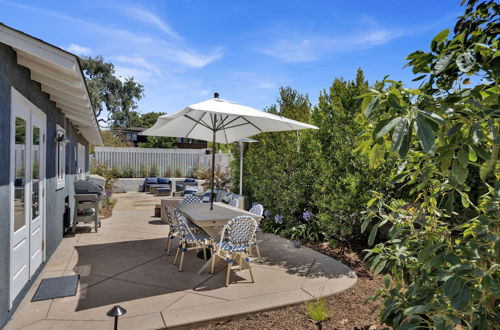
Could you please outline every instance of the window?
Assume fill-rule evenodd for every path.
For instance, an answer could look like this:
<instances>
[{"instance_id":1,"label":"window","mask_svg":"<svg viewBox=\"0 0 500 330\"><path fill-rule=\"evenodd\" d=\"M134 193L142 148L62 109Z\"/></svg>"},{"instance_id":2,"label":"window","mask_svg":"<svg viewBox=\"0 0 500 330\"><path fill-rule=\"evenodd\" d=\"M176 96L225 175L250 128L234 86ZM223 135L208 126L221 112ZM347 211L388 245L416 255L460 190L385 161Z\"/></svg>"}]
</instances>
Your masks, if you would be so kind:
<instances>
[{"instance_id":1,"label":"window","mask_svg":"<svg viewBox=\"0 0 500 330\"><path fill-rule=\"evenodd\" d=\"M79 143L78 143L76 156L77 154L77 176L78 180L84 180L86 176L85 165L85 146Z\"/></svg>"},{"instance_id":2,"label":"window","mask_svg":"<svg viewBox=\"0 0 500 330\"><path fill-rule=\"evenodd\" d=\"M60 189L64 188L65 181L66 145L68 140L66 140L65 135L65 130L60 126L56 124L56 170L57 184L56 189Z\"/></svg>"}]
</instances>

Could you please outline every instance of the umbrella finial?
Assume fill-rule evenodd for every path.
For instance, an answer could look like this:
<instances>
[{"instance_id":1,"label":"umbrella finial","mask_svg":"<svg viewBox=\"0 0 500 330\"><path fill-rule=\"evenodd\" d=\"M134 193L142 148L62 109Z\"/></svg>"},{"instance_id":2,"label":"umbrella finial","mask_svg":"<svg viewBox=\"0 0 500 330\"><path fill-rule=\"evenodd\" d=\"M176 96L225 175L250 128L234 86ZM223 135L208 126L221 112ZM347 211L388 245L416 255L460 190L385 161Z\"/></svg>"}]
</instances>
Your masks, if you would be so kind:
<instances>
[{"instance_id":1,"label":"umbrella finial","mask_svg":"<svg viewBox=\"0 0 500 330\"><path fill-rule=\"evenodd\" d=\"M219 93L217 92L214 93L214 98L219 98Z\"/></svg>"}]
</instances>

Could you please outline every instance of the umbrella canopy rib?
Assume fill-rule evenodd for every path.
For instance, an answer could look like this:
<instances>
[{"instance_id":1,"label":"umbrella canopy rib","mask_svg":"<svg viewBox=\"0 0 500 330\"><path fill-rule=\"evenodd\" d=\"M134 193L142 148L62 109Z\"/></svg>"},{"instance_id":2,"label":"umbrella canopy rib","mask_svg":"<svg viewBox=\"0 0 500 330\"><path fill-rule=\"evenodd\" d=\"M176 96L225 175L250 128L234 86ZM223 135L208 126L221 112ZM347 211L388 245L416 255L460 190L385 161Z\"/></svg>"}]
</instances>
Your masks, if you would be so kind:
<instances>
[{"instance_id":1,"label":"umbrella canopy rib","mask_svg":"<svg viewBox=\"0 0 500 330\"><path fill-rule=\"evenodd\" d=\"M236 124L232 126L224 127L225 130L228 129L234 128L242 126L249 125L249 123L243 123L239 124Z\"/></svg>"},{"instance_id":2,"label":"umbrella canopy rib","mask_svg":"<svg viewBox=\"0 0 500 330\"><path fill-rule=\"evenodd\" d=\"M249 118L242 118L247 121L247 123L251 125L261 132L261 133L263 132L262 129L261 129L254 124L247 119Z\"/></svg>"},{"instance_id":3,"label":"umbrella canopy rib","mask_svg":"<svg viewBox=\"0 0 500 330\"><path fill-rule=\"evenodd\" d=\"M204 116L207 113L203 113L201 117L200 116L199 120L195 121L195 122L194 126L190 129L186 136L187 138L189 135L202 120ZM186 115L185 116L185 117L190 119L193 120L195 120Z\"/></svg>"},{"instance_id":4,"label":"umbrella canopy rib","mask_svg":"<svg viewBox=\"0 0 500 330\"><path fill-rule=\"evenodd\" d=\"M200 124L205 127L211 130L213 129L201 119L203 118L201 118L198 120L197 120L193 118L188 115L183 115L187 118L195 122L195 123L194 127L189 131L191 132L196 126L196 125Z\"/></svg>"},{"instance_id":5,"label":"umbrella canopy rib","mask_svg":"<svg viewBox=\"0 0 500 330\"><path fill-rule=\"evenodd\" d=\"M239 119L243 117L240 116L237 116L237 117L231 120L225 124L225 127L221 127L225 129L226 129L228 125L229 125Z\"/></svg>"},{"instance_id":6,"label":"umbrella canopy rib","mask_svg":"<svg viewBox=\"0 0 500 330\"><path fill-rule=\"evenodd\" d=\"M222 128L223 128L224 124L224 123L229 117L229 115L226 116L226 117L222 119L221 120L219 124L216 128L216 130L218 130ZM221 117L222 118L222 114Z\"/></svg>"}]
</instances>

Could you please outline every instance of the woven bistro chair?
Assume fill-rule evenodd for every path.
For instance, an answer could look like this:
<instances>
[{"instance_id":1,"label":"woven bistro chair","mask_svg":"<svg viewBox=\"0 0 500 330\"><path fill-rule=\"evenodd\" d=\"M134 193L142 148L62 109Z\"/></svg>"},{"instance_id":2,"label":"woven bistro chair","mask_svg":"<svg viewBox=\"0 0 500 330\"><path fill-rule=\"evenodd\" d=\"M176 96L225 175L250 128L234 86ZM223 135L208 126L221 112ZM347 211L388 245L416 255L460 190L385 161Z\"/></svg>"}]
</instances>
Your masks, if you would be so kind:
<instances>
[{"instance_id":1,"label":"woven bistro chair","mask_svg":"<svg viewBox=\"0 0 500 330\"><path fill-rule=\"evenodd\" d=\"M203 231L203 230L191 221L185 217L184 216L177 208L173 207L172 210L173 208L174 223L179 224L180 222L179 218L180 219L182 216L187 222L188 227L189 225L190 230L194 232Z\"/></svg>"},{"instance_id":2,"label":"woven bistro chair","mask_svg":"<svg viewBox=\"0 0 500 330\"><path fill-rule=\"evenodd\" d=\"M200 229L199 231L193 232L190 227L190 225L185 217L181 215L179 218L179 228L181 235L181 239L178 247L176 253L174 260L174 266L177 262L177 259L180 253L179 273L182 271L184 255L186 251L193 250L197 250L202 249L203 251L205 262L207 259L206 251L205 247L210 247L210 236Z\"/></svg>"},{"instance_id":3,"label":"woven bistro chair","mask_svg":"<svg viewBox=\"0 0 500 330\"><path fill-rule=\"evenodd\" d=\"M196 195L192 195L186 195L182 201L182 203L186 204L201 203L202 203L202 197Z\"/></svg>"},{"instance_id":4,"label":"woven bistro chair","mask_svg":"<svg viewBox=\"0 0 500 330\"><path fill-rule=\"evenodd\" d=\"M229 205L237 208L239 207L239 200L235 198L233 199L229 202Z\"/></svg>"},{"instance_id":5,"label":"woven bistro chair","mask_svg":"<svg viewBox=\"0 0 500 330\"><path fill-rule=\"evenodd\" d=\"M169 255L171 246L171 241L176 237L179 232L179 224L177 216L175 213L175 209L174 209L167 204L165 204L165 209L167 217L167 221L169 226L169 230L165 246L165 251L167 251L166 255Z\"/></svg>"},{"instance_id":6,"label":"woven bistro chair","mask_svg":"<svg viewBox=\"0 0 500 330\"><path fill-rule=\"evenodd\" d=\"M249 254L252 255L252 246L256 246L255 247L257 253L258 261L262 261L260 252L259 245L262 241L257 241L255 233L249 249ZM251 213L255 214L259 216L262 216L264 209L262 205L260 204L254 204L249 211ZM256 232L259 231L259 226L256 231Z\"/></svg>"},{"instance_id":7,"label":"woven bistro chair","mask_svg":"<svg viewBox=\"0 0 500 330\"><path fill-rule=\"evenodd\" d=\"M248 253L250 244L250 242L254 236L257 226L257 221L253 218L249 216L238 216L228 221L224 228L223 228L220 242L214 242L214 252L212 253L211 272L212 274L214 272L215 262L215 258L219 257L227 262L228 266L227 271L225 286L229 285L231 267L236 259L239 258L238 264L241 270L243 262L247 263L250 272L252 283L254 279Z\"/></svg>"}]
</instances>

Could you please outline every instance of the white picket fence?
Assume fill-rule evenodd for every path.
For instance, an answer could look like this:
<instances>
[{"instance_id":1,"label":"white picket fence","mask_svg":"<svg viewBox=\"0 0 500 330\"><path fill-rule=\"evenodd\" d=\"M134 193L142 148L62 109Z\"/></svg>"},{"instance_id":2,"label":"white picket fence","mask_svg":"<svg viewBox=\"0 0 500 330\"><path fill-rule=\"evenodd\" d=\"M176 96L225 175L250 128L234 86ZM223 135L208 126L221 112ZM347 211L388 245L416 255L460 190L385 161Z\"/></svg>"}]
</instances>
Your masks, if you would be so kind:
<instances>
[{"instance_id":1,"label":"white picket fence","mask_svg":"<svg viewBox=\"0 0 500 330\"><path fill-rule=\"evenodd\" d=\"M159 171L159 175L162 176L167 172L173 173L180 170L183 176L190 175L193 170L199 166L211 167L211 155L206 155L205 149L164 149L142 148L95 147L93 158L97 163L105 164L110 168L114 167L123 171L125 169L133 169L137 175L140 173L140 169L145 166L149 171L152 167L156 167ZM216 154L216 164L220 164L223 167L228 166L228 154Z\"/></svg>"}]
</instances>

